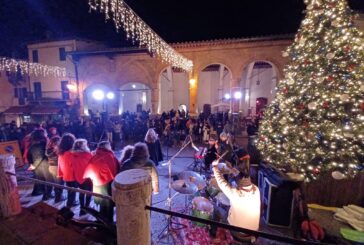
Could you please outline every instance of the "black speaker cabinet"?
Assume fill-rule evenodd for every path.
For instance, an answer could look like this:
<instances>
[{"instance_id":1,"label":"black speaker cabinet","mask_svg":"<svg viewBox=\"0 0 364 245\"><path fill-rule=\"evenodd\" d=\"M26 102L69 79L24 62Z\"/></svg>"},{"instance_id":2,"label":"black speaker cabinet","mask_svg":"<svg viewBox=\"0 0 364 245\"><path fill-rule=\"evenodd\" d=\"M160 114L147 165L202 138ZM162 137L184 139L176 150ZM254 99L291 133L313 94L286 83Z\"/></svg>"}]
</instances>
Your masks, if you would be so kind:
<instances>
[{"instance_id":1,"label":"black speaker cabinet","mask_svg":"<svg viewBox=\"0 0 364 245\"><path fill-rule=\"evenodd\" d=\"M261 169L258 174L258 184L261 192L262 198L263 215L263 219L268 225L281 227L290 228L292 224L293 210L294 204L293 195L293 191L297 186L297 182L293 181L281 176L277 173L270 171L266 171Z\"/></svg>"}]
</instances>

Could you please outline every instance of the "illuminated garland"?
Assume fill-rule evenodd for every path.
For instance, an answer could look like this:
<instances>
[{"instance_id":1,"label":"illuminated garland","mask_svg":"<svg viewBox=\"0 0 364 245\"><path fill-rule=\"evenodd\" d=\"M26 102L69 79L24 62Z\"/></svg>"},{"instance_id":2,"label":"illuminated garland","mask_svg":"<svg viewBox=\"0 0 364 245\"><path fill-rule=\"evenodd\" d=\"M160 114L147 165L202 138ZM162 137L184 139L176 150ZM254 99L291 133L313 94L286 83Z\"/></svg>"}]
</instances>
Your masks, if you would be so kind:
<instances>
[{"instance_id":1,"label":"illuminated garland","mask_svg":"<svg viewBox=\"0 0 364 245\"><path fill-rule=\"evenodd\" d=\"M173 66L188 71L192 70L193 64L191 60L189 60L178 53L157 34L123 1L121 0L89 0L90 9L104 13L106 20L111 19L114 21L117 31L122 27L125 31L128 39L138 42L140 46L148 48L149 52L155 54L161 58L164 62L169 63Z\"/></svg>"},{"instance_id":2,"label":"illuminated garland","mask_svg":"<svg viewBox=\"0 0 364 245\"><path fill-rule=\"evenodd\" d=\"M0 57L0 71L2 71L15 72L20 71L22 75L26 74L38 76L40 75L44 76L65 77L66 77L66 68L59 67L57 66L50 66L37 63L32 63L27 61L21 60L11 59L13 58Z\"/></svg>"}]
</instances>

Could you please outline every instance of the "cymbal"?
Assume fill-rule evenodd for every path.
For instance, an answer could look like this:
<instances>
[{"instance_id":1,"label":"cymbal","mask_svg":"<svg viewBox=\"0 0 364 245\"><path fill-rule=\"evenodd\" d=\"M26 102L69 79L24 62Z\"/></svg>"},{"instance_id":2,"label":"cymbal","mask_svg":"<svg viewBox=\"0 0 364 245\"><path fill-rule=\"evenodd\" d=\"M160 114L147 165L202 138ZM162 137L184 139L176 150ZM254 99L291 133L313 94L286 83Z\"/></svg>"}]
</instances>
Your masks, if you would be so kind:
<instances>
[{"instance_id":1,"label":"cymbal","mask_svg":"<svg viewBox=\"0 0 364 245\"><path fill-rule=\"evenodd\" d=\"M196 184L183 180L177 180L172 183L172 188L176 191L182 194L192 195L196 193L198 190L198 188Z\"/></svg>"},{"instance_id":2,"label":"cymbal","mask_svg":"<svg viewBox=\"0 0 364 245\"><path fill-rule=\"evenodd\" d=\"M198 186L198 190L200 190L206 187L206 182L203 178L202 176L197 173L193 171L184 171L178 175L178 178L181 180L185 180L186 182L190 182Z\"/></svg>"}]
</instances>

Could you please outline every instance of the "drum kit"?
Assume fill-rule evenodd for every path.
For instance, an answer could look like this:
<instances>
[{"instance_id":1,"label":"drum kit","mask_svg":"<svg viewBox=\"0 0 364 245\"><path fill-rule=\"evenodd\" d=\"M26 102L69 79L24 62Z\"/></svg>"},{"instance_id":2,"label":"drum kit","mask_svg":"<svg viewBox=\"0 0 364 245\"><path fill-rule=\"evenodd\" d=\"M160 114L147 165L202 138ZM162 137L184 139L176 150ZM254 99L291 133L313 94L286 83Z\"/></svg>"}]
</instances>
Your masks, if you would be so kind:
<instances>
[{"instance_id":1,"label":"drum kit","mask_svg":"<svg viewBox=\"0 0 364 245\"><path fill-rule=\"evenodd\" d=\"M186 199L189 197L192 202L185 202L185 211L191 210L192 215L202 218L207 219L212 219L214 212L214 206L219 207L223 209L227 212L230 207L230 201L226 196L220 189L214 176L212 175L209 180L206 180L205 177L193 171L185 171L178 174L178 180L175 180L172 184L172 189L176 191L176 194L180 194L185 195ZM228 174L234 174L230 168L222 165L221 163L221 170ZM194 223L195 225L200 226L205 226L200 223ZM192 207L187 204L188 203L192 204Z\"/></svg>"}]
</instances>

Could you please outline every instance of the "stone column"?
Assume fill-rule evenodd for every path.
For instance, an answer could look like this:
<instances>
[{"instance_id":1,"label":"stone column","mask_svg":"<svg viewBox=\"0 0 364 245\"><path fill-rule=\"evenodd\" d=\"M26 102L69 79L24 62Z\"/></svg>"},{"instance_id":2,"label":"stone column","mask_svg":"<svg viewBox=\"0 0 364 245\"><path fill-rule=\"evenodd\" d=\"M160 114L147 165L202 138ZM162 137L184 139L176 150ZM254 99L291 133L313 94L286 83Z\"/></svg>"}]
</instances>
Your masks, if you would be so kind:
<instances>
[{"instance_id":1,"label":"stone column","mask_svg":"<svg viewBox=\"0 0 364 245\"><path fill-rule=\"evenodd\" d=\"M14 156L6 154L7 155L0 155L0 215L4 218L19 214L21 211L21 207L19 195L17 187L17 181L15 176L10 176L4 172L8 172L15 173L15 165L16 161Z\"/></svg>"},{"instance_id":2,"label":"stone column","mask_svg":"<svg viewBox=\"0 0 364 245\"><path fill-rule=\"evenodd\" d=\"M189 110L190 114L198 114L197 109L197 99L198 83L198 79L199 79L197 75L195 76L194 76L191 74L190 73L189 79L189 83L190 101L190 106Z\"/></svg>"},{"instance_id":3,"label":"stone column","mask_svg":"<svg viewBox=\"0 0 364 245\"><path fill-rule=\"evenodd\" d=\"M151 177L147 171L140 169L132 169L119 173L115 178L112 188L112 196L116 206L117 237L118 245L122 245L126 244L130 245L151 244L150 217L150 211L145 210L145 206L151 204L151 194L152 190L151 181Z\"/></svg>"}]
</instances>

